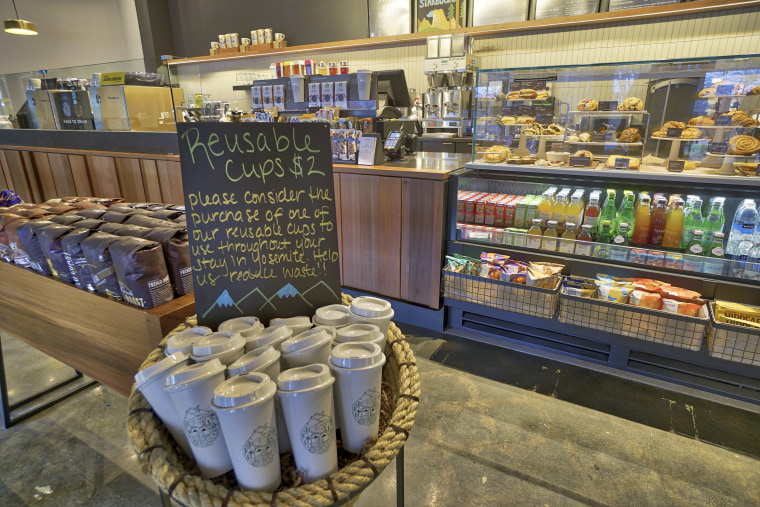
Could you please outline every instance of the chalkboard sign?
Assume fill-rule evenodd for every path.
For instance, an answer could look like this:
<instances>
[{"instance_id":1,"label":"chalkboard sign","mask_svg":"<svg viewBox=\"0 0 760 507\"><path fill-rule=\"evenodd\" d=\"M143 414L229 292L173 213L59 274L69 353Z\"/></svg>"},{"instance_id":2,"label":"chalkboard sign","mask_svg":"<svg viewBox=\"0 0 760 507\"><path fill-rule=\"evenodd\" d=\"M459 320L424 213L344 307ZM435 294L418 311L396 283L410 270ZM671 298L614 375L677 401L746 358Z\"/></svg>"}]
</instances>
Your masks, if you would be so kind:
<instances>
[{"instance_id":1,"label":"chalkboard sign","mask_svg":"<svg viewBox=\"0 0 760 507\"><path fill-rule=\"evenodd\" d=\"M683 172L685 165L685 161L683 160L670 160L668 161L667 170L669 172L679 172L677 173Z\"/></svg>"},{"instance_id":2,"label":"chalkboard sign","mask_svg":"<svg viewBox=\"0 0 760 507\"><path fill-rule=\"evenodd\" d=\"M618 105L618 101L600 101L598 106L598 110L601 111L613 111L617 110Z\"/></svg>"},{"instance_id":3,"label":"chalkboard sign","mask_svg":"<svg viewBox=\"0 0 760 507\"><path fill-rule=\"evenodd\" d=\"M709 147L708 151L712 153L719 154L723 154L727 152L729 146L729 142L714 142L709 144Z\"/></svg>"},{"instance_id":4,"label":"chalkboard sign","mask_svg":"<svg viewBox=\"0 0 760 507\"><path fill-rule=\"evenodd\" d=\"M222 321L235 317L254 315L267 324L271 318L313 314L316 307L339 302L340 290L338 244L329 130L326 124L216 123L182 124L178 125L180 158L190 240L196 311L199 324L216 329Z\"/></svg>"},{"instance_id":5,"label":"chalkboard sign","mask_svg":"<svg viewBox=\"0 0 760 507\"><path fill-rule=\"evenodd\" d=\"M722 115L715 118L715 126L730 126L732 121L732 116L728 115Z\"/></svg>"},{"instance_id":6,"label":"chalkboard sign","mask_svg":"<svg viewBox=\"0 0 760 507\"><path fill-rule=\"evenodd\" d=\"M675 127L671 127L667 129L666 133L666 137L671 138L680 138L682 134L683 130L683 129Z\"/></svg>"}]
</instances>

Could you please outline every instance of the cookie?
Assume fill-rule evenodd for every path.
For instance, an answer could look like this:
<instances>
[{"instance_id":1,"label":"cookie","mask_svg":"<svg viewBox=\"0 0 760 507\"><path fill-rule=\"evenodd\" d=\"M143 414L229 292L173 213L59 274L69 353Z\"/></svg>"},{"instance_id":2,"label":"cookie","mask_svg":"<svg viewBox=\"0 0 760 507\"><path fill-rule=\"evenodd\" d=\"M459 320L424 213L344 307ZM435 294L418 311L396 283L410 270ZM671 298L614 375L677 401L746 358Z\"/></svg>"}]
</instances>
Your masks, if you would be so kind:
<instances>
[{"instance_id":1,"label":"cookie","mask_svg":"<svg viewBox=\"0 0 760 507\"><path fill-rule=\"evenodd\" d=\"M629 97L625 99L618 105L617 109L623 111L642 111L644 106L643 102L640 98L634 97Z\"/></svg>"}]
</instances>

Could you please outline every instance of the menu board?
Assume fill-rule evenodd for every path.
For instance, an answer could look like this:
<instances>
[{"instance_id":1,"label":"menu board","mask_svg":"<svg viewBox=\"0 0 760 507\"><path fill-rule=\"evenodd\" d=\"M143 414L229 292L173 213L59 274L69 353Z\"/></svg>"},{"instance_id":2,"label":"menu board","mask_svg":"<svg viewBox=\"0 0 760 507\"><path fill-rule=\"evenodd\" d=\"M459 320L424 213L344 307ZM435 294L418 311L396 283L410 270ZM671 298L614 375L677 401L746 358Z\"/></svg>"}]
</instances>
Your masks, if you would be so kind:
<instances>
[{"instance_id":1,"label":"menu board","mask_svg":"<svg viewBox=\"0 0 760 507\"><path fill-rule=\"evenodd\" d=\"M415 0L416 10L416 24L418 33L442 30L446 30L460 28L465 26L465 22L467 9L467 0Z\"/></svg>"},{"instance_id":2,"label":"menu board","mask_svg":"<svg viewBox=\"0 0 760 507\"><path fill-rule=\"evenodd\" d=\"M542 19L555 17L559 17L590 14L598 12L599 6L599 0L575 0L571 1L563 0L536 0L536 8L535 19Z\"/></svg>"},{"instance_id":3,"label":"menu board","mask_svg":"<svg viewBox=\"0 0 760 507\"><path fill-rule=\"evenodd\" d=\"M676 3L680 3L681 0L609 0L609 11L613 11L655 6Z\"/></svg>"},{"instance_id":4,"label":"menu board","mask_svg":"<svg viewBox=\"0 0 760 507\"><path fill-rule=\"evenodd\" d=\"M317 307L340 302L339 258L334 189L328 126L324 124L264 123L209 123L178 123L180 158L190 241L196 310L199 324L216 329L223 320L243 316L258 316L266 325L272 317L311 316Z\"/></svg>"},{"instance_id":5,"label":"menu board","mask_svg":"<svg viewBox=\"0 0 760 507\"><path fill-rule=\"evenodd\" d=\"M376 37L406 34L410 32L411 22L411 5L409 0L368 0L369 21L370 37Z\"/></svg>"},{"instance_id":6,"label":"menu board","mask_svg":"<svg viewBox=\"0 0 760 507\"><path fill-rule=\"evenodd\" d=\"M476 26L524 21L528 19L528 0L472 0L473 4L473 15L472 26Z\"/></svg>"}]
</instances>

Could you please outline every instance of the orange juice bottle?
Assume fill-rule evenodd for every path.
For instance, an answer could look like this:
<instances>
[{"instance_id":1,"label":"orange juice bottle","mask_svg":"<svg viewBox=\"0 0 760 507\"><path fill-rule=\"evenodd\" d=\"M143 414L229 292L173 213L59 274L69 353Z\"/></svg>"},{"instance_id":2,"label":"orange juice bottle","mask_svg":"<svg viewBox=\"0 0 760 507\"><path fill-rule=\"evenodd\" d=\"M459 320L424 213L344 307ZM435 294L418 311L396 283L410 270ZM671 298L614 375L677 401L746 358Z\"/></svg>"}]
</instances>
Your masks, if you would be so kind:
<instances>
[{"instance_id":1,"label":"orange juice bottle","mask_svg":"<svg viewBox=\"0 0 760 507\"><path fill-rule=\"evenodd\" d=\"M542 246L540 247L544 250L552 251L552 252L557 250L558 243L558 239L559 235L557 231L557 222L554 220L550 220L546 222L547 228L543 235Z\"/></svg>"},{"instance_id":2,"label":"orange juice bottle","mask_svg":"<svg viewBox=\"0 0 760 507\"><path fill-rule=\"evenodd\" d=\"M561 193L557 195L556 201L552 209L552 220L556 222L556 230L558 234L562 234L564 231L567 212L567 194Z\"/></svg>"},{"instance_id":3,"label":"orange juice bottle","mask_svg":"<svg viewBox=\"0 0 760 507\"><path fill-rule=\"evenodd\" d=\"M540 249L542 245L542 237L541 220L538 218L534 218L531 226L527 233L526 242L526 248Z\"/></svg>"},{"instance_id":4,"label":"orange juice bottle","mask_svg":"<svg viewBox=\"0 0 760 507\"><path fill-rule=\"evenodd\" d=\"M575 224L574 232L575 230L576 232L582 223L583 211L583 204L579 195L574 195L571 199L571 203L567 206L566 217L566 223L571 223Z\"/></svg>"},{"instance_id":5,"label":"orange juice bottle","mask_svg":"<svg viewBox=\"0 0 760 507\"><path fill-rule=\"evenodd\" d=\"M662 246L672 248L678 248L680 245L680 235L682 234L684 222L684 201L680 199L676 199L673 203L673 209L667 218L666 223Z\"/></svg>"},{"instance_id":6,"label":"orange juice bottle","mask_svg":"<svg viewBox=\"0 0 760 507\"><path fill-rule=\"evenodd\" d=\"M541 200L538 205L538 219L540 219L540 224L543 230L546 226L546 222L552 219L553 204L552 203L552 195L548 190L542 194Z\"/></svg>"},{"instance_id":7,"label":"orange juice bottle","mask_svg":"<svg viewBox=\"0 0 760 507\"><path fill-rule=\"evenodd\" d=\"M636 209L634 234L633 235L632 242L636 244L646 244L648 239L650 224L650 219L651 215L650 210L650 197L645 195L640 198L638 209Z\"/></svg>"}]
</instances>

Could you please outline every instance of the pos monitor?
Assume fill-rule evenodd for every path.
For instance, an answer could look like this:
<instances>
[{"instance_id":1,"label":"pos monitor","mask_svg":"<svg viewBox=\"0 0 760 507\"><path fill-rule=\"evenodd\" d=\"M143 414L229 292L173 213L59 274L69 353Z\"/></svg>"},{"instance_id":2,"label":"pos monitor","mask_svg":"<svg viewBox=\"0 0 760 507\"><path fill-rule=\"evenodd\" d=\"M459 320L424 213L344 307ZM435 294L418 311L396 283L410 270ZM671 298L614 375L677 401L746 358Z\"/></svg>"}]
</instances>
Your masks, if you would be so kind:
<instances>
[{"instance_id":1,"label":"pos monitor","mask_svg":"<svg viewBox=\"0 0 760 507\"><path fill-rule=\"evenodd\" d=\"M411 107L411 103L404 71L400 69L395 70L377 71L377 88L378 100L381 106L385 105L395 107ZM382 100L386 100L383 105Z\"/></svg>"}]
</instances>

